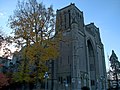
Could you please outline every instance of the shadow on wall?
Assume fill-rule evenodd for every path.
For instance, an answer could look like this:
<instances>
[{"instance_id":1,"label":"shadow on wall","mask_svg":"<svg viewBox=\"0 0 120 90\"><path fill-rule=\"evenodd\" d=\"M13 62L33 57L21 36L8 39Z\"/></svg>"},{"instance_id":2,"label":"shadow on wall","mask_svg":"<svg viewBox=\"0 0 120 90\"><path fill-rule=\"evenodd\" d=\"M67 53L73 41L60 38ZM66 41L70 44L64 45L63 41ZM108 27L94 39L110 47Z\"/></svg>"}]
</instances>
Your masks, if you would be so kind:
<instances>
[{"instance_id":1,"label":"shadow on wall","mask_svg":"<svg viewBox=\"0 0 120 90\"><path fill-rule=\"evenodd\" d=\"M84 90L90 90L90 88L86 86L85 86L80 89Z\"/></svg>"}]
</instances>

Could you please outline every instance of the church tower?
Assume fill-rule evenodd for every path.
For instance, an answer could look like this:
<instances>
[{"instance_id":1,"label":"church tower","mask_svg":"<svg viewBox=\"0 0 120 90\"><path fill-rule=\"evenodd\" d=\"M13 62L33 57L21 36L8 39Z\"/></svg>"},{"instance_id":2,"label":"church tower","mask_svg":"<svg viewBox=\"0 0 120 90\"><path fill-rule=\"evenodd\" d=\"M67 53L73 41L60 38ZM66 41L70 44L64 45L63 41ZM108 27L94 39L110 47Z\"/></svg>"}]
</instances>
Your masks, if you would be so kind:
<instances>
[{"instance_id":1,"label":"church tower","mask_svg":"<svg viewBox=\"0 0 120 90\"><path fill-rule=\"evenodd\" d=\"M106 90L106 74L104 54L104 50L103 45L101 41L99 30L94 24L95 23L91 23L87 25L84 24L84 21L83 12L78 9L73 2L70 5L58 10L57 9L56 22L56 30L61 30L62 32L62 39L60 43L60 55L57 60L54 61L54 90L81 90L81 87L87 86L88 87L92 90Z\"/></svg>"}]
</instances>

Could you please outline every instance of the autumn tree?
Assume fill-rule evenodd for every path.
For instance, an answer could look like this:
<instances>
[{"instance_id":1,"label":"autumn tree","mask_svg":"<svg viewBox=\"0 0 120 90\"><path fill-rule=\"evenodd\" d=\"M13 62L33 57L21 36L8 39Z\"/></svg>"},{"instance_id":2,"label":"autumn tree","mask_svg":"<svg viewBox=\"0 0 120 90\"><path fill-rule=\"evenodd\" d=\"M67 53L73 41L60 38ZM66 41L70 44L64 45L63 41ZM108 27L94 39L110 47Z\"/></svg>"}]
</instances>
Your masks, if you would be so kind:
<instances>
[{"instance_id":1,"label":"autumn tree","mask_svg":"<svg viewBox=\"0 0 120 90\"><path fill-rule=\"evenodd\" d=\"M10 67L8 65L4 64L5 63L9 64L8 63L10 62L10 59L7 58L11 58L12 54L12 52L10 48L10 47L12 44L13 40L11 36L4 35L6 34L4 33L2 28L0 28L0 50L1 58L2 58L0 62L0 68L2 71L0 74L0 90L4 88L7 88L5 87L11 83L9 83L10 77L11 76L7 73L12 73L10 72L9 71Z\"/></svg>"},{"instance_id":2,"label":"autumn tree","mask_svg":"<svg viewBox=\"0 0 120 90\"><path fill-rule=\"evenodd\" d=\"M22 68L23 66L23 74L30 72L31 69L28 68L31 66L35 66L35 74L37 82L38 82L38 78L39 78L43 77L43 73L44 73L46 69L45 64L46 61L49 60L55 59L59 54L58 50L59 40L59 35L57 35L55 36L56 31L55 30L55 16L54 11L52 7L53 6L51 6L47 8L42 4L44 3L40 3L35 0L27 0L29 1L19 2L18 3L16 10L14 11L14 15L10 16L9 23L10 26L13 30L14 36L15 34L15 39L17 42L22 48L22 57L23 62L21 66Z\"/></svg>"},{"instance_id":3,"label":"autumn tree","mask_svg":"<svg viewBox=\"0 0 120 90\"><path fill-rule=\"evenodd\" d=\"M13 40L11 36L6 36L2 30L2 28L0 28L0 51L2 55L3 58L8 58L12 56L12 53L9 47L12 43Z\"/></svg>"},{"instance_id":4,"label":"autumn tree","mask_svg":"<svg viewBox=\"0 0 120 90\"><path fill-rule=\"evenodd\" d=\"M1 90L1 88L5 87L5 86L9 85L8 80L10 80L6 77L7 76L2 73L0 73L0 89Z\"/></svg>"},{"instance_id":5,"label":"autumn tree","mask_svg":"<svg viewBox=\"0 0 120 90\"><path fill-rule=\"evenodd\" d=\"M2 33L1 29L0 32L0 50L2 47L2 43L4 39Z\"/></svg>"}]
</instances>

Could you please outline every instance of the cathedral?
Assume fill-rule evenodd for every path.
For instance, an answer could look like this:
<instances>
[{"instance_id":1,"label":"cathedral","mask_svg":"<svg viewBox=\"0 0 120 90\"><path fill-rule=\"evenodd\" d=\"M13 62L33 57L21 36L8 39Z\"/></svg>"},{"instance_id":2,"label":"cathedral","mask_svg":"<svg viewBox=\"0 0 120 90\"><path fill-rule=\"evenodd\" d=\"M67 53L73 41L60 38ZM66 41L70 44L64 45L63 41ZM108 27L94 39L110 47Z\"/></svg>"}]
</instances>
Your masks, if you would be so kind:
<instances>
[{"instance_id":1,"label":"cathedral","mask_svg":"<svg viewBox=\"0 0 120 90\"><path fill-rule=\"evenodd\" d=\"M58 59L54 61L51 62L50 78L48 80L48 85L47 83L48 90L81 90L82 87L86 86L90 88L90 90L106 90L107 85L106 78L106 69L104 51L104 47L101 41L99 29L100 28L96 27L94 23L92 23L85 25L84 22L84 17L83 12L78 9L73 2L71 4L61 9L57 10L56 15L56 30L62 30L62 35L63 37L60 43L60 55Z\"/></svg>"}]
</instances>

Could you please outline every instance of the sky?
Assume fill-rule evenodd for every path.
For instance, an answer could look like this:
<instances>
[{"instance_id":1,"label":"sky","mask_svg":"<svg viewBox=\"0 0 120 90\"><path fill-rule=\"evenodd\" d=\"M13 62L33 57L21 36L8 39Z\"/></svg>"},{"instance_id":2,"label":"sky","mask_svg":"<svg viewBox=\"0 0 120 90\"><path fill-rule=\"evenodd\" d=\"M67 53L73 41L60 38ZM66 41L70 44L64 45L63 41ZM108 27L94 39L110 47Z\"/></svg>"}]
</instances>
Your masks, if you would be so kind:
<instances>
[{"instance_id":1,"label":"sky","mask_svg":"<svg viewBox=\"0 0 120 90\"><path fill-rule=\"evenodd\" d=\"M112 50L114 50L120 61L120 29L118 28L120 25L120 0L36 0L39 2L43 2L43 4L47 7L51 5L53 5L54 10L60 9L68 5L70 5L70 3L75 3L76 6L82 11L83 11L84 16L84 20L85 24L90 24L88 23L94 22L97 27L99 27L100 31L101 38L104 45L105 57L107 69L108 67L108 60L107 56L109 55L110 56L112 52ZM16 8L17 2L18 0L0 0L0 27L2 27L3 32L4 32L9 35L12 31L8 26L8 19L10 15L13 15L13 12ZM19 0L21 1L23 1L24 0Z\"/></svg>"}]
</instances>

